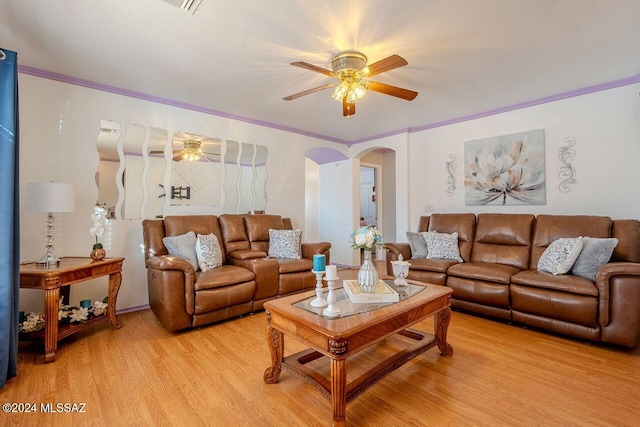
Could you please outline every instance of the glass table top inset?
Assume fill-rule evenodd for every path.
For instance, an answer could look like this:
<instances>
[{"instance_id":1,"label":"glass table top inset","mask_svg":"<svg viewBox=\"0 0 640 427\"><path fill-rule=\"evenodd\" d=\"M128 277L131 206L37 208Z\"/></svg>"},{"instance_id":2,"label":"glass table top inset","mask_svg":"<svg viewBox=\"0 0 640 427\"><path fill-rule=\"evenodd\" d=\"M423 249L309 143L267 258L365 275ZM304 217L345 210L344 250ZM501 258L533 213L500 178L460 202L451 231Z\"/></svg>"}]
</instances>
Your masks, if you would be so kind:
<instances>
[{"instance_id":1,"label":"glass table top inset","mask_svg":"<svg viewBox=\"0 0 640 427\"><path fill-rule=\"evenodd\" d=\"M335 290L336 300L335 306L341 310L339 316L326 316L323 314L324 308L317 308L310 305L310 303L316 296L310 297L293 304L294 306L316 314L319 316L331 319L350 316L367 312L391 305L396 303L352 303L348 295L342 288ZM387 284L399 294L399 300L402 301L424 290L424 286L413 284L409 284L405 286L397 286L393 280L383 280ZM326 299L329 292L325 290L322 295Z\"/></svg>"}]
</instances>

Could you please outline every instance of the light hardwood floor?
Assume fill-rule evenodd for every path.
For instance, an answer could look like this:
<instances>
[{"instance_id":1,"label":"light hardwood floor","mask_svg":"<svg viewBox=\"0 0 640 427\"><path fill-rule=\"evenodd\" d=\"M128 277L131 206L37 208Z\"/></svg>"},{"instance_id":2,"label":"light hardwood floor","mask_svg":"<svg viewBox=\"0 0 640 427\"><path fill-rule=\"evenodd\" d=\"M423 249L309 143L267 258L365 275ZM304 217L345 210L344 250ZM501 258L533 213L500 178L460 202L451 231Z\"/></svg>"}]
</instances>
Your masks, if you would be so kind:
<instances>
[{"instance_id":1,"label":"light hardwood floor","mask_svg":"<svg viewBox=\"0 0 640 427\"><path fill-rule=\"evenodd\" d=\"M0 415L0 425L95 426L327 426L331 417L331 406L315 389L289 374L282 373L279 384L268 385L263 382L263 373L270 361L265 335L266 318L263 312L181 333L167 332L149 310L119 315L124 327L113 332L106 322L92 326L60 343L56 362L43 365L42 346L35 343L21 342L19 349L19 375L0 391L0 403L35 403L39 412L41 403L85 403L85 413L29 413ZM640 349L627 350L582 342L460 313L453 312L447 339L454 349L453 357L442 357L435 348L417 357L372 387L347 406L347 423L351 426L487 426L506 425L561 426L588 425L605 426L640 425ZM392 351L398 347L398 340L390 340L348 363L349 378L373 363L380 354ZM304 349L303 345L285 337L285 356ZM415 325L418 330L434 331L430 320ZM355 271L340 271L340 278L354 278ZM322 367L323 360L312 362Z\"/></svg>"}]
</instances>

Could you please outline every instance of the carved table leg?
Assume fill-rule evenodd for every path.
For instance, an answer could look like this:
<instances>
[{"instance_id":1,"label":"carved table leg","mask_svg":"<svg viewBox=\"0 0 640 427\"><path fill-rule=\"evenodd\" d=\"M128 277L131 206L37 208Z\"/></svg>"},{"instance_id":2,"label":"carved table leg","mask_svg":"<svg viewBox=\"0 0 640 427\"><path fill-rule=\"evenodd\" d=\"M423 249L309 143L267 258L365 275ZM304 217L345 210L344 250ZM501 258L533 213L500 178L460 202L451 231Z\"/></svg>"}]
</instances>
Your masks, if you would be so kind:
<instances>
[{"instance_id":1,"label":"carved table leg","mask_svg":"<svg viewBox=\"0 0 640 427\"><path fill-rule=\"evenodd\" d=\"M58 337L58 316L59 308L60 288L59 287L52 289L45 289L44 293L45 301L45 349L44 362L49 363L55 361Z\"/></svg>"},{"instance_id":2,"label":"carved table leg","mask_svg":"<svg viewBox=\"0 0 640 427\"><path fill-rule=\"evenodd\" d=\"M331 359L331 393L333 413L333 426L346 426L346 381L347 377L346 364L346 359Z\"/></svg>"},{"instance_id":3,"label":"carved table leg","mask_svg":"<svg viewBox=\"0 0 640 427\"><path fill-rule=\"evenodd\" d=\"M277 383L280 375L283 357L284 345L284 334L268 325L266 333L267 343L271 357L271 366L265 370L263 378L265 383L270 384ZM267 320L271 314L267 311Z\"/></svg>"},{"instance_id":4,"label":"carved table leg","mask_svg":"<svg viewBox=\"0 0 640 427\"><path fill-rule=\"evenodd\" d=\"M116 317L116 307L117 297L119 290L121 284L122 278L121 272L117 272L109 275L108 296L108 300L107 313L109 321L113 329L118 329L123 325L118 321Z\"/></svg>"},{"instance_id":5,"label":"carved table leg","mask_svg":"<svg viewBox=\"0 0 640 427\"><path fill-rule=\"evenodd\" d=\"M435 333L438 347L442 355L449 356L453 354L453 350L452 346L448 344L446 340L447 336L447 331L451 316L451 309L448 307L438 312L434 318L435 325Z\"/></svg>"}]
</instances>

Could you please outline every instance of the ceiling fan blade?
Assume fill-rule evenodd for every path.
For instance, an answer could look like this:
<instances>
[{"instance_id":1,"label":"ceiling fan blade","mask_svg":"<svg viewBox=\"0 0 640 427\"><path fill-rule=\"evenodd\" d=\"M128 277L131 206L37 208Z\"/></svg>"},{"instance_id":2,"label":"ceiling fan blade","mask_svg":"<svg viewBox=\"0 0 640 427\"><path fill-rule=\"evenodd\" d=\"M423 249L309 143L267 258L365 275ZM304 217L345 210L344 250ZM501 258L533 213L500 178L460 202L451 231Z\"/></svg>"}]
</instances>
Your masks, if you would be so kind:
<instances>
[{"instance_id":1,"label":"ceiling fan blade","mask_svg":"<svg viewBox=\"0 0 640 427\"><path fill-rule=\"evenodd\" d=\"M377 82L369 82L368 89L377 92L400 98L407 100L413 100L418 94L418 92L413 91L389 85Z\"/></svg>"},{"instance_id":2,"label":"ceiling fan blade","mask_svg":"<svg viewBox=\"0 0 640 427\"><path fill-rule=\"evenodd\" d=\"M183 156L183 153L178 154L177 156L173 157L173 159L172 160L177 162L181 160L182 160Z\"/></svg>"},{"instance_id":3,"label":"ceiling fan blade","mask_svg":"<svg viewBox=\"0 0 640 427\"><path fill-rule=\"evenodd\" d=\"M372 64L364 68L367 69L368 67L368 72L366 76L370 77L393 69L408 65L408 62L403 58L398 55L394 54L373 64Z\"/></svg>"},{"instance_id":4,"label":"ceiling fan blade","mask_svg":"<svg viewBox=\"0 0 640 427\"><path fill-rule=\"evenodd\" d=\"M334 77L334 73L331 71L327 69L320 67L304 62L293 62L289 64L292 65L323 74L324 74L330 77Z\"/></svg>"},{"instance_id":5,"label":"ceiling fan blade","mask_svg":"<svg viewBox=\"0 0 640 427\"><path fill-rule=\"evenodd\" d=\"M332 84L328 84L311 89L294 94L283 98L283 100L287 100L288 101L319 91L330 88L336 85L334 84L336 83L330 83Z\"/></svg>"},{"instance_id":6,"label":"ceiling fan blade","mask_svg":"<svg viewBox=\"0 0 640 427\"><path fill-rule=\"evenodd\" d=\"M355 103L350 103L346 102L346 95L343 99L342 103L343 109L343 116L347 117L348 118L356 113Z\"/></svg>"}]
</instances>

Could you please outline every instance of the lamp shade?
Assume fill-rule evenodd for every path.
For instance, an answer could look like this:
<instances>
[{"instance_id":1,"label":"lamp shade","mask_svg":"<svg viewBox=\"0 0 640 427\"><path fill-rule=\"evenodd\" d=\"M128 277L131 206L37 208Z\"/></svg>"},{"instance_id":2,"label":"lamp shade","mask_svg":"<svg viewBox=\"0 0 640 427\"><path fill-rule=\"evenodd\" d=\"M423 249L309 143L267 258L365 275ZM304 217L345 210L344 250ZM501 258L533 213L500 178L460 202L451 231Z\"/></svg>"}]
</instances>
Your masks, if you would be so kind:
<instances>
[{"instance_id":1,"label":"lamp shade","mask_svg":"<svg viewBox=\"0 0 640 427\"><path fill-rule=\"evenodd\" d=\"M28 183L26 191L26 210L32 212L73 212L75 209L75 198L73 186L69 184L53 182L46 182L44 183Z\"/></svg>"}]
</instances>

